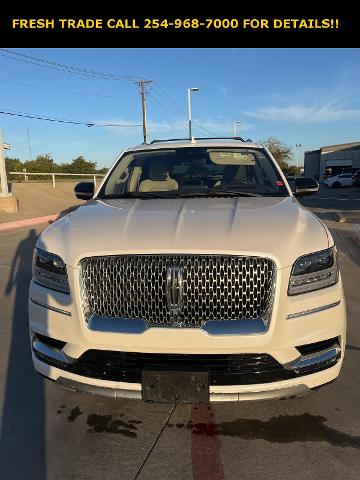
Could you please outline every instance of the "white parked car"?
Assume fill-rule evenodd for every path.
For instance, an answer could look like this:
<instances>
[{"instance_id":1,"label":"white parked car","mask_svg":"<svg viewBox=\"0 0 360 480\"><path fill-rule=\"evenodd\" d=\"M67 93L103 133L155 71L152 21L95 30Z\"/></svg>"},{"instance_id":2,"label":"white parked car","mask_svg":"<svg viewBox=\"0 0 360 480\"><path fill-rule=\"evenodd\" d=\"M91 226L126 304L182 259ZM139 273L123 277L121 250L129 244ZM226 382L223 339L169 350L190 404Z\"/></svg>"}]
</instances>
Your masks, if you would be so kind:
<instances>
[{"instance_id":1,"label":"white parked car","mask_svg":"<svg viewBox=\"0 0 360 480\"><path fill-rule=\"evenodd\" d=\"M351 186L353 182L352 180L353 176L353 173L343 173L335 176L327 177L324 181L324 185L335 188L343 187L347 186Z\"/></svg>"},{"instance_id":2,"label":"white parked car","mask_svg":"<svg viewBox=\"0 0 360 480\"><path fill-rule=\"evenodd\" d=\"M92 183L79 183L75 189L76 197L90 200L82 206L49 226L38 239L33 258L33 278L30 285L29 314L33 363L38 372L68 389L155 402L186 402L233 401L302 396L336 379L343 363L346 338L346 307L334 240L326 226L298 202L279 167L267 149L259 144L239 141L197 139L195 143L188 141L159 141L130 148L121 154L96 192ZM303 186L297 185L297 195Z\"/></svg>"}]
</instances>

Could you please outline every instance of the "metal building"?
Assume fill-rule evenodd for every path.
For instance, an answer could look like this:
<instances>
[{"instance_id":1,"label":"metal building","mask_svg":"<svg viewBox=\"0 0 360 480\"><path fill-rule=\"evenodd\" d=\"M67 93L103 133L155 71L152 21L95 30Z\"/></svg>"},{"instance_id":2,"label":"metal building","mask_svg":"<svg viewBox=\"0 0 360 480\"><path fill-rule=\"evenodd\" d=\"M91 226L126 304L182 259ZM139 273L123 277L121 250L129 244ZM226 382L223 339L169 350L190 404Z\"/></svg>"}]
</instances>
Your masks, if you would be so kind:
<instances>
[{"instance_id":1,"label":"metal building","mask_svg":"<svg viewBox=\"0 0 360 480\"><path fill-rule=\"evenodd\" d=\"M323 181L325 176L334 175L349 171L355 171L360 168L360 142L350 143L326 146L322 147L318 150L306 151L304 157L304 175L307 177L311 177Z\"/></svg>"}]
</instances>

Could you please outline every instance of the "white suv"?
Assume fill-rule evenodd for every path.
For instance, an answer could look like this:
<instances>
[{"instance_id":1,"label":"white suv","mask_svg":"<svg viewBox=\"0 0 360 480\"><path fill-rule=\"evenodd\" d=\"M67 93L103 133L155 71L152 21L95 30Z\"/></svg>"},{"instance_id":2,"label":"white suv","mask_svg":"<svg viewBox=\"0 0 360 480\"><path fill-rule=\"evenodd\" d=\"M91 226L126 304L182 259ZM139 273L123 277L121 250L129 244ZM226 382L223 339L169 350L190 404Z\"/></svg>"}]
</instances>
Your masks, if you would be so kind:
<instances>
[{"instance_id":1,"label":"white suv","mask_svg":"<svg viewBox=\"0 0 360 480\"><path fill-rule=\"evenodd\" d=\"M230 401L301 396L333 380L339 375L345 351L346 309L334 242L326 226L298 202L295 195L308 190L304 184L293 195L282 172L268 150L261 145L237 140L198 139L194 141L157 141L131 148L121 154L96 192L91 182L80 183L75 190L77 198L90 199L86 204L52 224L40 236L35 249L29 299L30 330L34 366L38 372L62 386L73 390L159 402L191 402Z\"/></svg>"},{"instance_id":2,"label":"white suv","mask_svg":"<svg viewBox=\"0 0 360 480\"><path fill-rule=\"evenodd\" d=\"M348 186L352 186L353 182L353 173L349 172L351 173L345 173L329 177L327 177L324 181L324 185L327 186L335 188L343 187Z\"/></svg>"}]
</instances>

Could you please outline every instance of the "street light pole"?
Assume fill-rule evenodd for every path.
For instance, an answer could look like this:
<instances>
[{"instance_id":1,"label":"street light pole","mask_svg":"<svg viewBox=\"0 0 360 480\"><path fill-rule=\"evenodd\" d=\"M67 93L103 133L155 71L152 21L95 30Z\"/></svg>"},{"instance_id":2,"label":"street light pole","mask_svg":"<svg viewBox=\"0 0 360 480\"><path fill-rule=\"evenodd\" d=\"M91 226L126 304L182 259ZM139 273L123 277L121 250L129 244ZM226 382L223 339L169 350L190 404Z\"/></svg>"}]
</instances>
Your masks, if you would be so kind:
<instances>
[{"instance_id":1,"label":"street light pole","mask_svg":"<svg viewBox=\"0 0 360 480\"><path fill-rule=\"evenodd\" d=\"M199 88L193 87L192 88L188 88L188 114L189 134L189 138L191 143L195 143L194 136L193 138L192 131L192 122L191 103L191 93L194 92L199 91Z\"/></svg>"},{"instance_id":2,"label":"street light pole","mask_svg":"<svg viewBox=\"0 0 360 480\"><path fill-rule=\"evenodd\" d=\"M296 144L297 151L296 154L296 158L297 168L298 172L296 173L299 173L299 154L301 146L301 144Z\"/></svg>"},{"instance_id":3,"label":"street light pole","mask_svg":"<svg viewBox=\"0 0 360 480\"><path fill-rule=\"evenodd\" d=\"M237 135L237 131L236 133L237 128L237 124L239 124L242 122L238 121L234 121L234 137L238 136Z\"/></svg>"},{"instance_id":4,"label":"street light pole","mask_svg":"<svg viewBox=\"0 0 360 480\"><path fill-rule=\"evenodd\" d=\"M28 143L29 155L29 161L33 160L32 159L31 147L30 136L30 131L28 126L27 128Z\"/></svg>"}]
</instances>

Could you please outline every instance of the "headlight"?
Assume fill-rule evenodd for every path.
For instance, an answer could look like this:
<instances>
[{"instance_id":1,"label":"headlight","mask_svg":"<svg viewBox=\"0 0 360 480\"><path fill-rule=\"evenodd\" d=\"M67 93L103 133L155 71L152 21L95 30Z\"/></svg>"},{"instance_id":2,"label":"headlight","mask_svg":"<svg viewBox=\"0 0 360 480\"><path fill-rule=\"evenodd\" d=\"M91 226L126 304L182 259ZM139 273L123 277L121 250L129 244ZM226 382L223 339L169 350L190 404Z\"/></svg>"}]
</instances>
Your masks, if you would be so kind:
<instances>
[{"instance_id":1,"label":"headlight","mask_svg":"<svg viewBox=\"0 0 360 480\"><path fill-rule=\"evenodd\" d=\"M69 286L66 265L60 257L54 254L35 248L33 256L33 278L35 282L48 288L65 293L69 293Z\"/></svg>"},{"instance_id":2,"label":"headlight","mask_svg":"<svg viewBox=\"0 0 360 480\"><path fill-rule=\"evenodd\" d=\"M337 256L335 246L326 250L303 256L297 259L292 269L288 290L288 295L295 295L320 289L333 285L338 282L338 273Z\"/></svg>"}]
</instances>

